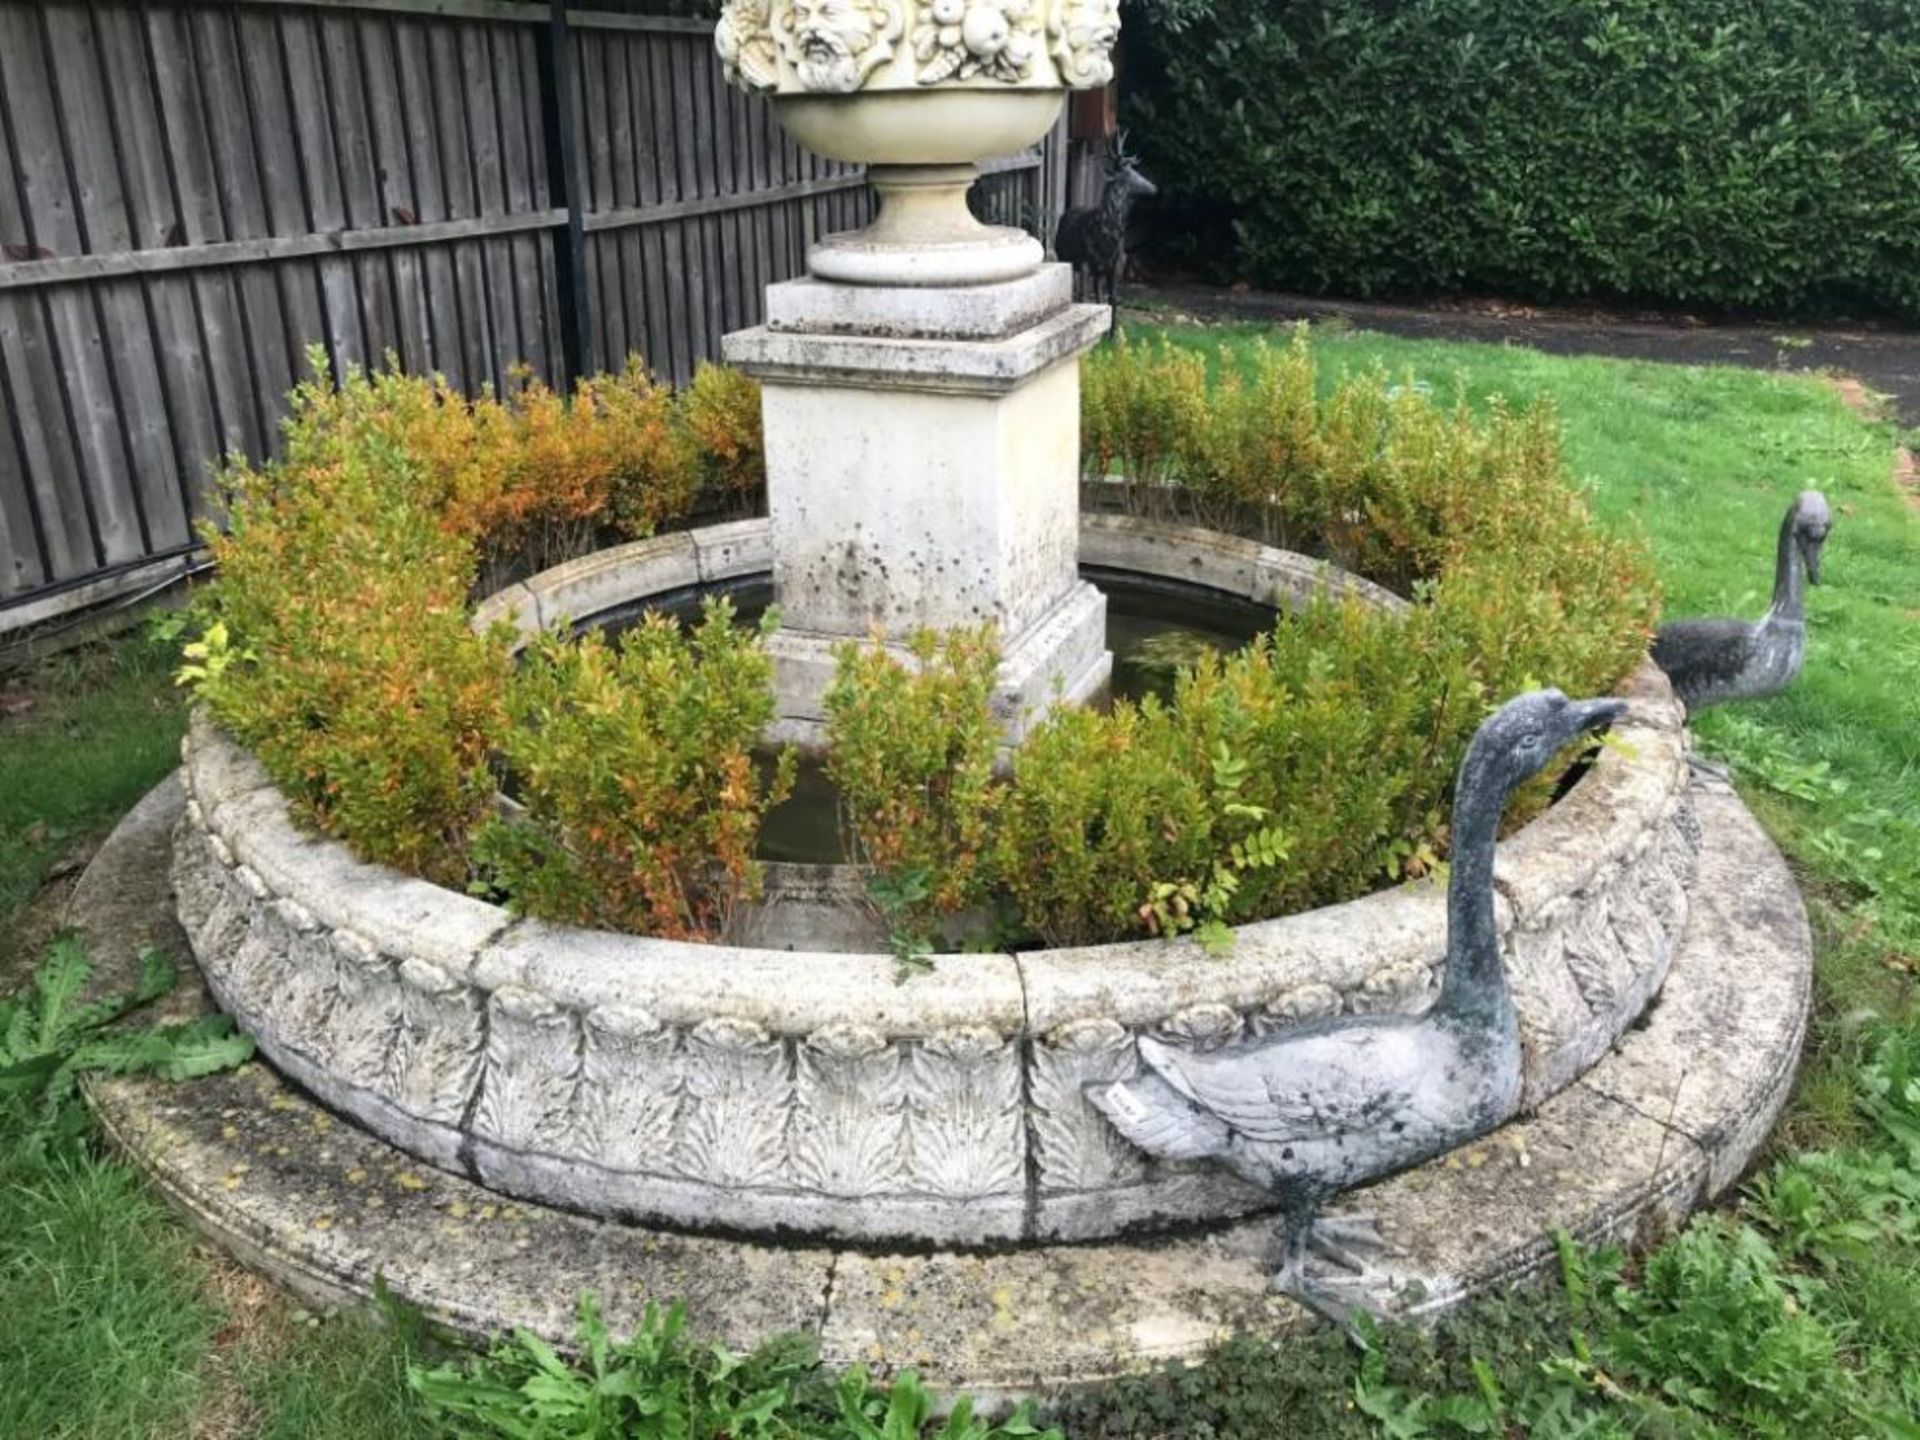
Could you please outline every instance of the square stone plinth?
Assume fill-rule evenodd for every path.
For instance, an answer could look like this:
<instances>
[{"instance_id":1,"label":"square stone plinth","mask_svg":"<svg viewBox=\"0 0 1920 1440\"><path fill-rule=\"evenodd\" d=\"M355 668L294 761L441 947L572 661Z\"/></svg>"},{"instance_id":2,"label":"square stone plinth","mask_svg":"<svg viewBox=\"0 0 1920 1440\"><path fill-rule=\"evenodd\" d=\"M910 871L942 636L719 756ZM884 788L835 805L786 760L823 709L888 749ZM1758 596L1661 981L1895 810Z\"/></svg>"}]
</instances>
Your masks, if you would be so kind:
<instances>
[{"instance_id":1,"label":"square stone plinth","mask_svg":"<svg viewBox=\"0 0 1920 1440\"><path fill-rule=\"evenodd\" d=\"M1106 597L1092 585L1077 581L1064 598L1010 643L1003 640L1001 661L992 706L1009 743L1018 742L1055 703L1086 704L1105 694L1111 681L1112 657L1106 646ZM835 673L835 650L850 637L799 629L785 623L766 643L774 662L778 717L768 735L773 741L813 748L825 742L825 695ZM889 649L909 668L918 663L904 645L889 643Z\"/></svg>"},{"instance_id":2,"label":"square stone plinth","mask_svg":"<svg viewBox=\"0 0 1920 1440\"><path fill-rule=\"evenodd\" d=\"M1011 739L1057 699L1081 700L1104 686L1112 665L1104 645L1104 601L1078 577L1079 356L1105 333L1106 308L1065 303L1060 273L1049 269L1028 284L820 298L845 286L791 291L787 318L806 321L805 307L881 324L895 311L900 324L932 334L1015 321L1039 308L1042 317L998 338L934 338L756 329L726 337L725 356L762 381L775 596L785 628L775 644L782 731L796 739L816 739L836 643L874 638L902 648L916 632L993 624L1001 638L1003 664L998 709Z\"/></svg>"}]
</instances>

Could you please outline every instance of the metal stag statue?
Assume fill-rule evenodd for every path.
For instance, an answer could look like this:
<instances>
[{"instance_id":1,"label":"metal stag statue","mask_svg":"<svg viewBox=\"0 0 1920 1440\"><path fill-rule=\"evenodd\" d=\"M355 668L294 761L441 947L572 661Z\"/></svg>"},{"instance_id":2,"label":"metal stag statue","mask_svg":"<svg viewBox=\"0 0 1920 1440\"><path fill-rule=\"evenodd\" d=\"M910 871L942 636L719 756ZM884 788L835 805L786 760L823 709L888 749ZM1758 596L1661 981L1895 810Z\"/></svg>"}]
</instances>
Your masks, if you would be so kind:
<instances>
[{"instance_id":1,"label":"metal stag statue","mask_svg":"<svg viewBox=\"0 0 1920 1440\"><path fill-rule=\"evenodd\" d=\"M1073 264L1082 297L1089 301L1103 301L1115 307L1117 324L1118 291L1125 264L1128 223L1135 201L1157 194L1157 187L1138 170L1134 158L1127 153L1125 131L1116 136L1100 203L1096 206L1072 208L1063 215L1057 229L1054 248L1057 259Z\"/></svg>"},{"instance_id":2,"label":"metal stag statue","mask_svg":"<svg viewBox=\"0 0 1920 1440\"><path fill-rule=\"evenodd\" d=\"M1520 1035L1496 932L1493 875L1497 829L1507 797L1579 736L1612 723L1626 708L1618 699L1572 702L1556 690L1518 696L1482 723L1461 765L1456 786L1446 968L1438 1000L1426 1015L1348 1015L1206 1053L1188 1052L1143 1036L1138 1043L1144 1071L1131 1080L1088 1086L1088 1097L1135 1146L1167 1160L1214 1159L1279 1198L1285 1228L1275 1239L1280 1262L1271 1284L1344 1324L1359 1310L1382 1310L1381 1279L1365 1258L1386 1248L1370 1217L1318 1217L1323 1202L1341 1191L1434 1157L1492 1130L1515 1112L1521 1089Z\"/></svg>"},{"instance_id":3,"label":"metal stag statue","mask_svg":"<svg viewBox=\"0 0 1920 1440\"><path fill-rule=\"evenodd\" d=\"M1690 713L1731 700L1766 698L1785 689L1799 674L1805 658L1805 584L1820 584L1821 554L1833 522L1828 502L1819 491L1801 491L1785 514L1779 533L1772 605L1757 623L1731 618L1695 618L1672 621L1660 629L1651 654L1667 675Z\"/></svg>"}]
</instances>

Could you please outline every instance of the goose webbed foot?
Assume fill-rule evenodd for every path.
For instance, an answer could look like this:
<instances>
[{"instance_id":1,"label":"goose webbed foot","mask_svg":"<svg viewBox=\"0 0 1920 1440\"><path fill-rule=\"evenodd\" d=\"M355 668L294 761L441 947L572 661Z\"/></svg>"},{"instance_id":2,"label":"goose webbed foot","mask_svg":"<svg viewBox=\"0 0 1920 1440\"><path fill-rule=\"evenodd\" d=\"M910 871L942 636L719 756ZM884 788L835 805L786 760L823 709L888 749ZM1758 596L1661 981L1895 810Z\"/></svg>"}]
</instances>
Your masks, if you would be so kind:
<instances>
[{"instance_id":1,"label":"goose webbed foot","mask_svg":"<svg viewBox=\"0 0 1920 1440\"><path fill-rule=\"evenodd\" d=\"M1336 1325L1351 1331L1360 1315L1385 1319L1393 1285L1386 1273L1371 1262L1391 1252L1372 1215L1339 1215L1291 1222L1277 1239L1277 1266L1268 1283L1273 1291L1286 1294Z\"/></svg>"},{"instance_id":2,"label":"goose webbed foot","mask_svg":"<svg viewBox=\"0 0 1920 1440\"><path fill-rule=\"evenodd\" d=\"M1311 1225L1306 1236L1306 1246L1311 1253L1357 1276L1365 1277L1373 1275L1375 1267L1371 1262L1385 1256L1391 1249L1378 1227L1375 1217L1364 1214L1322 1216Z\"/></svg>"}]
</instances>

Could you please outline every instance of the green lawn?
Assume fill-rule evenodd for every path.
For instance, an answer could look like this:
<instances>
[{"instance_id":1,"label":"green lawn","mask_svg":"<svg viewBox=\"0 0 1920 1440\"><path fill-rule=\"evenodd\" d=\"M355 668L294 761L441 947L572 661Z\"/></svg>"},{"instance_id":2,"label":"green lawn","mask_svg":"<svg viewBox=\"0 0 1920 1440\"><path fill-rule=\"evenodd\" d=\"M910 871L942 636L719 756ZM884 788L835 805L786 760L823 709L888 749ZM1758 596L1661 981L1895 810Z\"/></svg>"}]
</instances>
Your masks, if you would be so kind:
<instances>
[{"instance_id":1,"label":"green lawn","mask_svg":"<svg viewBox=\"0 0 1920 1440\"><path fill-rule=\"evenodd\" d=\"M1920 927L1920 521L1889 483L1893 431L1850 413L1820 381L1744 371L1552 358L1521 349L1433 344L1338 332L1315 335L1324 373L1378 364L1475 405L1552 397L1564 421L1569 459L1607 519L1646 530L1675 613L1758 613L1767 604L1776 524L1797 489L1824 488L1839 512L1823 587L1811 596L1812 654L1804 677L1784 699L1703 717L1700 744L1731 763L1742 789L1803 872L1816 925L1820 1003L1810 1062L1770 1168L1741 1204L1621 1271L1608 1257L1567 1256L1568 1286L1480 1305L1432 1335L1388 1335L1365 1357L1331 1334L1278 1351L1252 1341L1228 1345L1206 1371L1148 1379L1070 1402L1058 1417L1073 1436L1664 1435L1915 1437L1920 1403L1920 1083L1920 1020L1912 1003ZM356 1318L311 1318L198 1248L123 1166L87 1151L42 1161L17 1146L17 1122L1 1113L0 1192L0 1437L270 1436L381 1440L446 1433L402 1383L415 1342ZM138 639L57 662L0 695L0 958L13 922L48 873L170 768L181 721L158 649ZM1177 343L1244 350L1255 328L1170 328Z\"/></svg>"},{"instance_id":2,"label":"green lawn","mask_svg":"<svg viewBox=\"0 0 1920 1440\"><path fill-rule=\"evenodd\" d=\"M142 636L113 645L95 646L51 658L28 676L0 682L0 975L8 975L16 944L11 918L21 911L55 868L78 860L141 795L176 765L184 717L169 674L173 663L169 648Z\"/></svg>"}]
</instances>

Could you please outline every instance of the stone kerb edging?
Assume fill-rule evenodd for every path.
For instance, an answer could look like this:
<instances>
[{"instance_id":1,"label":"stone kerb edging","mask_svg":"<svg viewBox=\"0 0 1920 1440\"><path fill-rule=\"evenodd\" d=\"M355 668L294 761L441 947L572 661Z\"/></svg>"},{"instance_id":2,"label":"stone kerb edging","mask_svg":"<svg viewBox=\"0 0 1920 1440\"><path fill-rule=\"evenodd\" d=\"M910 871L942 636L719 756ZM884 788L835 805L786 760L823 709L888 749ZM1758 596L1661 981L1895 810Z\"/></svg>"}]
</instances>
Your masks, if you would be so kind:
<instances>
[{"instance_id":1,"label":"stone kerb edging","mask_svg":"<svg viewBox=\"0 0 1920 1440\"><path fill-rule=\"evenodd\" d=\"M503 619L528 636L562 619L583 621L650 596L772 571L770 521L761 517L636 541L562 564L491 595L476 607L472 624L479 631ZM1121 515L1089 514L1081 516L1081 563L1191 583L1258 603L1296 607L1325 590L1355 595L1380 608L1403 609L1407 601L1373 582L1308 557L1240 537L1202 528Z\"/></svg>"},{"instance_id":2,"label":"stone kerb edging","mask_svg":"<svg viewBox=\"0 0 1920 1440\"><path fill-rule=\"evenodd\" d=\"M355 859L341 845L300 832L255 760L197 716L184 747L188 801L173 860L179 914L215 995L288 1076L400 1147L501 1191L598 1213L684 1224L961 1244L1093 1237L1176 1220L1232 1218L1265 1202L1216 1170L1146 1162L1081 1099L1083 1083L1130 1073L1141 1032L1202 1046L1343 1010L1418 1010L1430 1001L1444 946L1444 896L1430 882L1240 929L1232 954L1214 960L1189 943L1142 942L1068 951L940 957L929 975L896 984L891 956L792 952L670 942L515 920L500 908ZM1662 677L1648 665L1635 675L1619 736L1570 795L1501 846L1499 919L1525 1035L1528 1104L1561 1089L1612 1044L1659 987L1684 920L1697 842L1685 811L1682 715ZM572 614L586 587L609 585L610 568L587 560L527 587L537 609L557 594ZM706 533L641 543L699 575ZM703 553L753 569L753 521Z\"/></svg>"}]
</instances>

